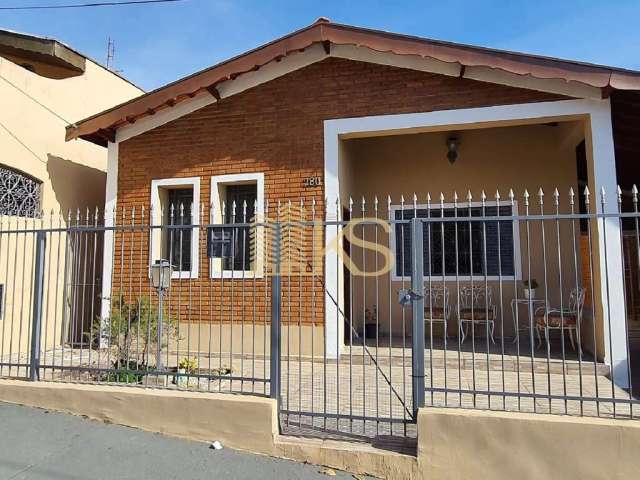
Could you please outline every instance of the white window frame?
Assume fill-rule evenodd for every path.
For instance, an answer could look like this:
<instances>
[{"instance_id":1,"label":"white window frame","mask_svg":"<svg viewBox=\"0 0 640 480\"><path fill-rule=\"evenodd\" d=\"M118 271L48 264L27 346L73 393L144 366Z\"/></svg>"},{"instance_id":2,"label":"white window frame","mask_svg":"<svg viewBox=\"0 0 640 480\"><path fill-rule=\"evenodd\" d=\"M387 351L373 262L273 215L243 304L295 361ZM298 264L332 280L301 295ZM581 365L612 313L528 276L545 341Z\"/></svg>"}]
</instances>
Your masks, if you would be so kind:
<instances>
[{"instance_id":1,"label":"white window frame","mask_svg":"<svg viewBox=\"0 0 640 480\"><path fill-rule=\"evenodd\" d=\"M193 208L191 212L192 218L191 225L199 225L199 216L200 186L200 177L187 177L185 178L175 178L157 179L151 181L151 191L152 226L158 226L162 225L162 208L160 196L160 188L182 187L191 186L193 190ZM192 228L191 255L191 269L187 271L174 270L172 274L172 279L197 279L199 275L199 227ZM153 262L160 259L161 255L161 247L162 238L160 234L161 229L153 227L150 233L151 243L150 267Z\"/></svg>"},{"instance_id":2,"label":"white window frame","mask_svg":"<svg viewBox=\"0 0 640 480\"><path fill-rule=\"evenodd\" d=\"M259 222L264 220L264 172L250 173L217 175L211 177L211 208L212 212L210 220L212 224L217 225L223 224L221 191L220 188L229 185L256 184L257 192L257 203L255 211L255 215ZM222 269L222 263L221 259L209 258L209 262L210 278L214 279L219 278L232 278L236 279L259 278L263 278L264 274L264 255L260 253L264 251L264 228L258 228L256 239L256 249L255 266L253 270L226 270ZM226 208L232 208L227 205Z\"/></svg>"},{"instance_id":3,"label":"white window frame","mask_svg":"<svg viewBox=\"0 0 640 480\"><path fill-rule=\"evenodd\" d=\"M514 246L514 275L470 275L466 274L452 275L430 275L425 271L423 278L426 280L463 281L480 281L521 280L522 278L520 232L519 219L514 219L514 234L513 238ZM432 203L431 205L423 204L416 205L416 209L429 209L433 211L439 211L441 208L446 209L451 209L456 207L455 203ZM512 211L511 216L518 216L518 202L514 201L512 205L511 201L499 201L501 202L490 201L483 205L487 207L506 206L512 206ZM395 204L390 206L389 215L390 222L395 220L395 212L402 210L409 211L414 209L413 204L406 204L404 208L400 205ZM395 256L396 249L396 233L395 224L391 222L390 247ZM463 202L456 205L459 210L468 207L475 208L483 206L482 202ZM392 271L392 281L406 281L411 279L410 275L407 276L397 275L395 265Z\"/></svg>"}]
</instances>

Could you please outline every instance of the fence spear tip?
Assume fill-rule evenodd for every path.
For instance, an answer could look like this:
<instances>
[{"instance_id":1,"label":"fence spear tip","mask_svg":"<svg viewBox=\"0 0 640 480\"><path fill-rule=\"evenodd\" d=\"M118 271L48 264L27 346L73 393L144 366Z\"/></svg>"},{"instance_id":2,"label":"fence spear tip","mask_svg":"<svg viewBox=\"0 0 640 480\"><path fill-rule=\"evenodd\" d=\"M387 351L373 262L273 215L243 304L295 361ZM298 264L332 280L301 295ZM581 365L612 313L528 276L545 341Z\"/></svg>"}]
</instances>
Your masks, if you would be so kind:
<instances>
[{"instance_id":1,"label":"fence spear tip","mask_svg":"<svg viewBox=\"0 0 640 480\"><path fill-rule=\"evenodd\" d=\"M631 191L633 195L637 195L638 194L638 190L636 184L633 184Z\"/></svg>"}]
</instances>

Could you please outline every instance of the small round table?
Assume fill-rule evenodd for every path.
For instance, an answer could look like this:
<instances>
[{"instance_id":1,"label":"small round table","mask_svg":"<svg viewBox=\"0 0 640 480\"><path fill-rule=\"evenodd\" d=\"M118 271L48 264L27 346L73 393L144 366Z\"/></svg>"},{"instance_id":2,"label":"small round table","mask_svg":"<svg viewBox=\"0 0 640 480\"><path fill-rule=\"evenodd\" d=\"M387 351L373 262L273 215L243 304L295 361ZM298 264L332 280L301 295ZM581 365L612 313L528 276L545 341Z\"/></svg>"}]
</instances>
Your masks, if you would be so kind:
<instances>
[{"instance_id":1,"label":"small round table","mask_svg":"<svg viewBox=\"0 0 640 480\"><path fill-rule=\"evenodd\" d=\"M534 321L534 313L539 306L544 307L546 303L545 300L539 299L534 299L519 298L511 300L512 317L514 325L514 337L513 344L518 341L520 329L518 324L517 311L520 305L525 305L529 308L528 312L530 321L531 323L527 325L521 330L530 330L531 328L535 328ZM536 329L537 340L540 341L540 335L538 329Z\"/></svg>"}]
</instances>

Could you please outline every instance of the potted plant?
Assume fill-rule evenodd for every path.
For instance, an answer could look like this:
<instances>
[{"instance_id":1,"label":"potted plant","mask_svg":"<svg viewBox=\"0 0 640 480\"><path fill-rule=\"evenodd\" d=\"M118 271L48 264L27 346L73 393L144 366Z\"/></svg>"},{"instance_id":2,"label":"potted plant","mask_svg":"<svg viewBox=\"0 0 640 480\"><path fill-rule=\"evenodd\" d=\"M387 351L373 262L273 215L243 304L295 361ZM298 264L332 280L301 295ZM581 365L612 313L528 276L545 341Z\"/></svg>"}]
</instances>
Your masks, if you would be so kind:
<instances>
[{"instance_id":1,"label":"potted plant","mask_svg":"<svg viewBox=\"0 0 640 480\"><path fill-rule=\"evenodd\" d=\"M365 323L364 334L365 338L375 338L376 336L377 326L376 322L377 316L377 306L374 304L372 309L367 308L365 311Z\"/></svg>"},{"instance_id":2,"label":"potted plant","mask_svg":"<svg viewBox=\"0 0 640 480\"><path fill-rule=\"evenodd\" d=\"M181 359L178 365L178 369L176 377L176 384L180 387L185 388L189 386L190 375L196 374L198 369L198 361L196 357L192 359L186 358Z\"/></svg>"},{"instance_id":3,"label":"potted plant","mask_svg":"<svg viewBox=\"0 0 640 480\"><path fill-rule=\"evenodd\" d=\"M523 280L524 291L523 289L524 297L524 298L528 300L531 299L531 300L536 298L536 289L538 288L538 284L536 280L534 279Z\"/></svg>"}]
</instances>

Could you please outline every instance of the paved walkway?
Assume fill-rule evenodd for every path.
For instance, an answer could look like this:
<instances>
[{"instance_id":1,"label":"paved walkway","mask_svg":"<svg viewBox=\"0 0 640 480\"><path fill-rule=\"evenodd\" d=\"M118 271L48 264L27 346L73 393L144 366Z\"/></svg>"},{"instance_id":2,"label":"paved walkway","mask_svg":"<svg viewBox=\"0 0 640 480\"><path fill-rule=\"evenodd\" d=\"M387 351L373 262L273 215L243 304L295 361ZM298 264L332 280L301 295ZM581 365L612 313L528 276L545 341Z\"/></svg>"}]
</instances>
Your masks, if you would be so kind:
<instances>
[{"instance_id":1,"label":"paved walkway","mask_svg":"<svg viewBox=\"0 0 640 480\"><path fill-rule=\"evenodd\" d=\"M326 475L319 473L320 467L243 453L226 448L218 451L210 449L207 444L180 440L121 426L109 425L72 416L32 408L0 403L0 480L36 479L90 479L94 480L109 479L161 480L168 479L230 479L245 480L328 479ZM343 472L337 472L336 478L347 479L353 476Z\"/></svg>"}]
</instances>

